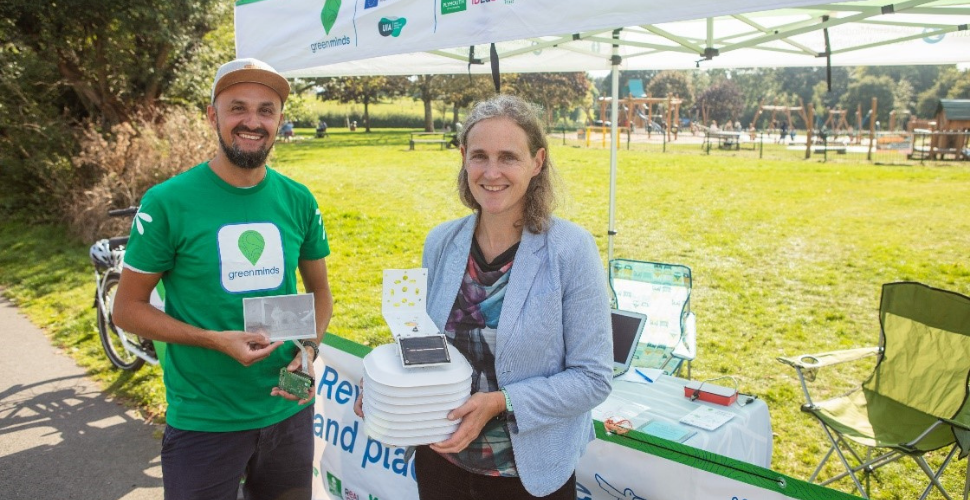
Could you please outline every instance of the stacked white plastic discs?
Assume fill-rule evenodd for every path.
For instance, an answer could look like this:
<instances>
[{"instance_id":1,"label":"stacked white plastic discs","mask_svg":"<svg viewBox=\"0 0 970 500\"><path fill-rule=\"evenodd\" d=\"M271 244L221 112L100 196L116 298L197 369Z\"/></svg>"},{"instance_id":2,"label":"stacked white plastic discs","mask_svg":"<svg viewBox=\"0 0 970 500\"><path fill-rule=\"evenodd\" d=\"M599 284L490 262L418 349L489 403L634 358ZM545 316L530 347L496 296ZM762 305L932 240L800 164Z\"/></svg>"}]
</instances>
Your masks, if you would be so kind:
<instances>
[{"instance_id":1,"label":"stacked white plastic discs","mask_svg":"<svg viewBox=\"0 0 970 500\"><path fill-rule=\"evenodd\" d=\"M449 344L451 362L445 365L413 368L403 368L397 344L386 344L376 348L363 358L364 382L363 403L365 432L372 438L385 444L397 446L415 446L443 441L457 430L460 420L447 420L448 413L465 402L470 396L472 368L462 354Z\"/></svg>"}]
</instances>

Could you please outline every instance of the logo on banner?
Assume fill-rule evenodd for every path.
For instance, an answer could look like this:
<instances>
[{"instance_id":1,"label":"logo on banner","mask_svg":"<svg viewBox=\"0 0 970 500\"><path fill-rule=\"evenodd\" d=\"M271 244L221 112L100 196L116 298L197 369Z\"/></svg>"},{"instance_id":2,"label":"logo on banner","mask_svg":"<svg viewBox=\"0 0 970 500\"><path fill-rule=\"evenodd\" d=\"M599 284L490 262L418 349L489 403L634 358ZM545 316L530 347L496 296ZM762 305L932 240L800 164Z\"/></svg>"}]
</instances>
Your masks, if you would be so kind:
<instances>
[{"instance_id":1,"label":"logo on banner","mask_svg":"<svg viewBox=\"0 0 970 500\"><path fill-rule=\"evenodd\" d=\"M366 0L364 4L364 9L367 9L377 7L379 2L378 0Z\"/></svg>"},{"instance_id":2,"label":"logo on banner","mask_svg":"<svg viewBox=\"0 0 970 500\"><path fill-rule=\"evenodd\" d=\"M601 475L597 473L594 476L600 488L614 498L630 500L646 500L645 498L638 495L630 488L628 487L621 491L605 480Z\"/></svg>"},{"instance_id":3,"label":"logo on banner","mask_svg":"<svg viewBox=\"0 0 970 500\"><path fill-rule=\"evenodd\" d=\"M321 12L321 21L326 33L329 34L335 23L338 16L341 4L341 0L325 0L323 8Z\"/></svg>"},{"instance_id":4,"label":"logo on banner","mask_svg":"<svg viewBox=\"0 0 970 500\"><path fill-rule=\"evenodd\" d=\"M441 0L441 14L450 14L465 11L467 8L467 0Z\"/></svg>"},{"instance_id":5,"label":"logo on banner","mask_svg":"<svg viewBox=\"0 0 970 500\"><path fill-rule=\"evenodd\" d=\"M335 25L340 9L342 0L325 0L323 8L321 12L321 24L328 36ZM332 39L311 43L309 47L311 52L315 53L319 50L324 50L334 48L338 48L350 45L352 41L348 35L340 36L337 33ZM373 1L376 7L377 0Z\"/></svg>"},{"instance_id":6,"label":"logo on banner","mask_svg":"<svg viewBox=\"0 0 970 500\"><path fill-rule=\"evenodd\" d=\"M398 37L408 21L404 18L392 17L394 18L382 18L378 24L378 30L381 36L387 37L388 36Z\"/></svg>"},{"instance_id":7,"label":"logo on banner","mask_svg":"<svg viewBox=\"0 0 970 500\"><path fill-rule=\"evenodd\" d=\"M933 44L937 43L943 40L946 34L942 33L937 35L924 37L923 39L926 43ZM927 33L933 31L929 28L924 28L923 33Z\"/></svg>"},{"instance_id":8,"label":"logo on banner","mask_svg":"<svg viewBox=\"0 0 970 500\"><path fill-rule=\"evenodd\" d=\"M343 491L342 487L342 483L340 479L329 472L327 472L327 481L328 489L331 494L338 495L342 495Z\"/></svg>"}]
</instances>

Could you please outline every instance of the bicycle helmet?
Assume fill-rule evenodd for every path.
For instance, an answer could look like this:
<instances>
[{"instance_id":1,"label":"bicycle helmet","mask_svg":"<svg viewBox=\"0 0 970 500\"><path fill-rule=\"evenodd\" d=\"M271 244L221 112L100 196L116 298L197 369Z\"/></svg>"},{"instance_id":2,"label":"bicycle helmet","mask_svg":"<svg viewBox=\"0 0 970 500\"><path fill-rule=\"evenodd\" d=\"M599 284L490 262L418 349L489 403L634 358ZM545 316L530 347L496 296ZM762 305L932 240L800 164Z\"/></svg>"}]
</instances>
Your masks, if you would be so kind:
<instances>
[{"instance_id":1,"label":"bicycle helmet","mask_svg":"<svg viewBox=\"0 0 970 500\"><path fill-rule=\"evenodd\" d=\"M92 263L99 271L103 271L113 266L114 258L110 246L109 240L105 239L102 239L93 244L90 249L89 253Z\"/></svg>"}]
</instances>

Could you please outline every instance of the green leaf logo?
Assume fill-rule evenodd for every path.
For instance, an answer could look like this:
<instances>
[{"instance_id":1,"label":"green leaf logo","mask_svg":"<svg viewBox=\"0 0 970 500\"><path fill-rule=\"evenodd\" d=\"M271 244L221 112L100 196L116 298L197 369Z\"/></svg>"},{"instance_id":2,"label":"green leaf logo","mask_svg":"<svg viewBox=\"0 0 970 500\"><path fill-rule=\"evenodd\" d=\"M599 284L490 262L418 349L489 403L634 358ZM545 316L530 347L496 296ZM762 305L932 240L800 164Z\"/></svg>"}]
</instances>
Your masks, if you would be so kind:
<instances>
[{"instance_id":1,"label":"green leaf logo","mask_svg":"<svg viewBox=\"0 0 970 500\"><path fill-rule=\"evenodd\" d=\"M335 23L338 15L341 4L341 0L326 0L321 13L321 21L326 33L329 34Z\"/></svg>"},{"instance_id":2,"label":"green leaf logo","mask_svg":"<svg viewBox=\"0 0 970 500\"><path fill-rule=\"evenodd\" d=\"M247 230L240 235L237 243L240 250L245 257L254 265L257 263L265 247L265 241L262 235L258 232L254 230Z\"/></svg>"}]
</instances>

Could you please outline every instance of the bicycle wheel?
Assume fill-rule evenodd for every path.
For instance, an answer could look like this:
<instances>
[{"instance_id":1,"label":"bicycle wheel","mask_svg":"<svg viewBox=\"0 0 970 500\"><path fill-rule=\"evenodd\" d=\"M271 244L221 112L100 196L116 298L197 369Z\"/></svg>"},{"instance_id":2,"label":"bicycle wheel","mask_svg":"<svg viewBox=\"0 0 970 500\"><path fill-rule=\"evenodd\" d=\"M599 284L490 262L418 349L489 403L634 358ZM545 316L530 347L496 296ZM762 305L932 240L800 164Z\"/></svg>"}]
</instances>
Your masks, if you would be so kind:
<instances>
[{"instance_id":1,"label":"bicycle wheel","mask_svg":"<svg viewBox=\"0 0 970 500\"><path fill-rule=\"evenodd\" d=\"M144 360L124 348L121 338L122 334L130 344L141 345L141 339L136 335L124 331L113 324L111 313L117 288L120 278L120 274L110 270L104 278L103 294L98 304L98 324L100 340L109 359L115 366L123 370L132 371L138 370L144 364Z\"/></svg>"}]
</instances>

